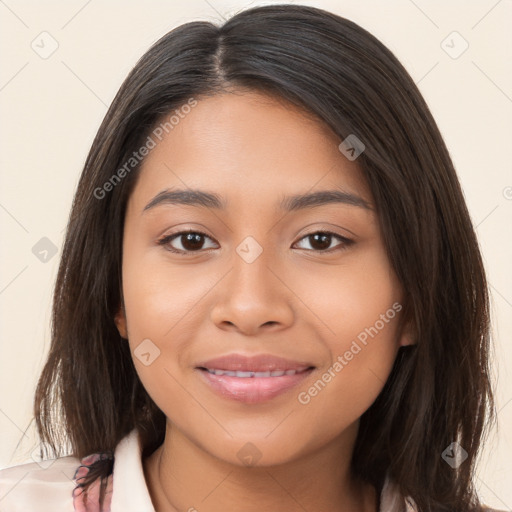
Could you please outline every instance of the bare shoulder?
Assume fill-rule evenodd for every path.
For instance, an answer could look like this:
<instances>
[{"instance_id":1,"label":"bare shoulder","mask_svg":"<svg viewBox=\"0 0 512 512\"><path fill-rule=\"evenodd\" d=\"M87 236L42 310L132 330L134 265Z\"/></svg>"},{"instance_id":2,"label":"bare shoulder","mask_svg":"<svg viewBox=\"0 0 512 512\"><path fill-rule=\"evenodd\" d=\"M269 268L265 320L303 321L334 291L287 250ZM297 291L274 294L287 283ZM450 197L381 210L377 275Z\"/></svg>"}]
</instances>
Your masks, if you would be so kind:
<instances>
[{"instance_id":1,"label":"bare shoulder","mask_svg":"<svg viewBox=\"0 0 512 512\"><path fill-rule=\"evenodd\" d=\"M2 512L64 512L73 511L72 491L76 485L73 479L75 473L80 464L79 458L71 457L64 457L56 459L22 464L0 470L0 504Z\"/></svg>"}]
</instances>

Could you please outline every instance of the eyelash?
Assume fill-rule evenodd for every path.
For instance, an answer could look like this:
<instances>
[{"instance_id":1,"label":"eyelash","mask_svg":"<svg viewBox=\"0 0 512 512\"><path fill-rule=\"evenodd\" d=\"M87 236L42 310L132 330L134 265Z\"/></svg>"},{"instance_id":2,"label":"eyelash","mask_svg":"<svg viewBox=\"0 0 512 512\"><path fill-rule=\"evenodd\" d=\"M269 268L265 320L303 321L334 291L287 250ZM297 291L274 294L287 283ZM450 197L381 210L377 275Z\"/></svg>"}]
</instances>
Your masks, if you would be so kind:
<instances>
[{"instance_id":1,"label":"eyelash","mask_svg":"<svg viewBox=\"0 0 512 512\"><path fill-rule=\"evenodd\" d=\"M191 234L197 234L211 239L208 234L195 230L190 230L188 231L182 231L172 234L166 235L157 241L157 244L165 247L165 249L171 252L185 256L191 255L197 253L203 252L203 250L193 251L185 251L176 249L169 245L171 241L184 235ZM334 232L319 230L318 231L314 231L303 236L299 241L314 235L317 234L329 235L338 239L343 243L330 249L325 250L301 249L311 252L316 252L322 254L345 250L355 242ZM205 251L209 252L214 249L208 249Z\"/></svg>"}]
</instances>

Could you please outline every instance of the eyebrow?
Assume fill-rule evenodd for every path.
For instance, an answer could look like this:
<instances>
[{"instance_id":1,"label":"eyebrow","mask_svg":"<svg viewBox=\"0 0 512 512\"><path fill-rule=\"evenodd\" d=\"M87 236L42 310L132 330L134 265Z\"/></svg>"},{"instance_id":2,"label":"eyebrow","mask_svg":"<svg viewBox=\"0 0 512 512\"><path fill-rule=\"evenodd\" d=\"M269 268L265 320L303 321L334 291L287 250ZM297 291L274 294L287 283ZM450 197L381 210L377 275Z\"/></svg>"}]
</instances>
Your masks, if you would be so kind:
<instances>
[{"instance_id":1,"label":"eyebrow","mask_svg":"<svg viewBox=\"0 0 512 512\"><path fill-rule=\"evenodd\" d=\"M310 193L292 195L283 197L278 206L282 210L289 212L336 203L345 204L358 207L369 210L373 210L370 204L362 198L354 194L339 190L324 190ZM211 208L218 210L225 210L227 205L226 201L216 193L193 189L186 190L163 190L158 194L144 207L143 212L164 204L193 206Z\"/></svg>"}]
</instances>

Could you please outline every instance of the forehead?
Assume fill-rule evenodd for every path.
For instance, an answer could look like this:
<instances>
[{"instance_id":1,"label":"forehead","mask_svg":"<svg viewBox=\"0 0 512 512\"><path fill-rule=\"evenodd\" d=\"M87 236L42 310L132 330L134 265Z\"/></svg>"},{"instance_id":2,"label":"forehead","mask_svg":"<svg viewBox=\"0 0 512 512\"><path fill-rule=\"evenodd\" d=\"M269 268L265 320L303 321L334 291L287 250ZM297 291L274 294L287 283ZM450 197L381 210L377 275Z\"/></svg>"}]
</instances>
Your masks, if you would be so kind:
<instances>
[{"instance_id":1,"label":"forehead","mask_svg":"<svg viewBox=\"0 0 512 512\"><path fill-rule=\"evenodd\" d=\"M217 192L224 197L228 208L250 200L263 199L273 202L279 197L321 189L339 189L351 193L356 193L371 204L371 199L359 167L355 161L350 161L337 149L341 140L326 124L285 101L262 93L237 91L199 99L195 105L166 131L144 160L132 198L143 208L142 201L146 201L163 190L175 187L205 189Z\"/></svg>"}]
</instances>

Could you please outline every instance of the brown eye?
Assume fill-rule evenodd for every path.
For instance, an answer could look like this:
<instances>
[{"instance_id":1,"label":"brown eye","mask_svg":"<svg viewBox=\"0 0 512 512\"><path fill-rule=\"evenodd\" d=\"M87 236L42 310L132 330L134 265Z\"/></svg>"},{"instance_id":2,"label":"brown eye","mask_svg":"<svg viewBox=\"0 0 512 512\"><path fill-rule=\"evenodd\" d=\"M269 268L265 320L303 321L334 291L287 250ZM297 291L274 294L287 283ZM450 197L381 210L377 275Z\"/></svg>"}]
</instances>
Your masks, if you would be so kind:
<instances>
[{"instance_id":1,"label":"brown eye","mask_svg":"<svg viewBox=\"0 0 512 512\"><path fill-rule=\"evenodd\" d=\"M338 250L342 250L353 243L353 241L347 238L332 232L319 231L317 232L311 233L303 237L301 240L308 240L312 249L305 249L308 250L312 250L315 252L332 252ZM330 247L334 239L337 239L343 242L333 247Z\"/></svg>"},{"instance_id":2,"label":"brown eye","mask_svg":"<svg viewBox=\"0 0 512 512\"><path fill-rule=\"evenodd\" d=\"M184 235L179 235L181 243L185 250L189 250L194 251L202 248L203 244L204 244L203 235L198 233L188 233Z\"/></svg>"},{"instance_id":3,"label":"brown eye","mask_svg":"<svg viewBox=\"0 0 512 512\"><path fill-rule=\"evenodd\" d=\"M200 252L204 247L204 238L212 239L204 233L196 231L183 231L168 235L159 240L158 244L166 247L169 251L184 254L191 252ZM174 242L176 245L172 245L171 242ZM177 245L182 247L175 247Z\"/></svg>"}]
</instances>

